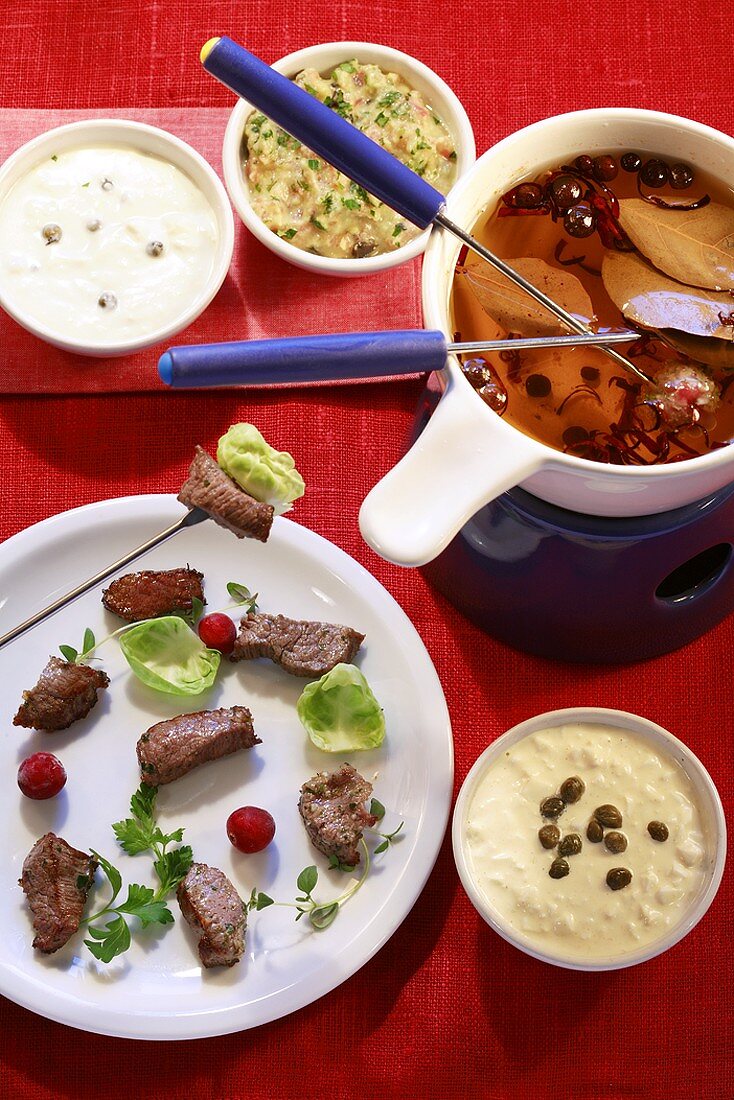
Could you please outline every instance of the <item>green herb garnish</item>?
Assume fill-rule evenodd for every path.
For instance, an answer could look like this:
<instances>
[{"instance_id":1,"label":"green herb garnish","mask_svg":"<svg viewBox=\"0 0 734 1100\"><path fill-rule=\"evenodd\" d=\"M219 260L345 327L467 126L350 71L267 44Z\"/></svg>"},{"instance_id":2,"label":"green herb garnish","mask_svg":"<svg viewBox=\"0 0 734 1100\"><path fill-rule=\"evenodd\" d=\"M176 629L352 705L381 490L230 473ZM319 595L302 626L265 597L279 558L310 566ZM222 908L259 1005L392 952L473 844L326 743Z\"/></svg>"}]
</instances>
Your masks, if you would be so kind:
<instances>
[{"instance_id":1,"label":"green herb garnish","mask_svg":"<svg viewBox=\"0 0 734 1100\"><path fill-rule=\"evenodd\" d=\"M313 214L310 219L310 223L320 230L325 232L325 227Z\"/></svg>"},{"instance_id":2,"label":"green herb garnish","mask_svg":"<svg viewBox=\"0 0 734 1100\"><path fill-rule=\"evenodd\" d=\"M390 107L400 99L403 94L397 90L389 90L378 102L378 107Z\"/></svg>"},{"instance_id":3,"label":"green herb garnish","mask_svg":"<svg viewBox=\"0 0 734 1100\"><path fill-rule=\"evenodd\" d=\"M307 163L309 168L315 171L319 170L321 166L319 161L316 159L308 159Z\"/></svg>"},{"instance_id":4,"label":"green herb garnish","mask_svg":"<svg viewBox=\"0 0 734 1100\"><path fill-rule=\"evenodd\" d=\"M291 239L295 236L297 232L295 228L290 228L277 234L281 237L287 240Z\"/></svg>"},{"instance_id":5,"label":"green herb garnish","mask_svg":"<svg viewBox=\"0 0 734 1100\"><path fill-rule=\"evenodd\" d=\"M60 645L59 650L67 661L71 663L81 663L84 659L89 657L96 647L95 635L90 628L85 628L81 650L79 652L74 647L66 645Z\"/></svg>"},{"instance_id":6,"label":"green herb garnish","mask_svg":"<svg viewBox=\"0 0 734 1100\"><path fill-rule=\"evenodd\" d=\"M104 907L82 921L90 938L83 942L100 962L108 963L128 949L133 941L126 917L133 916L139 920L142 928L155 924L167 925L174 922L174 917L166 903L169 894L187 873L193 858L189 845L181 846L171 851L165 851L170 844L182 840L183 828L165 836L155 823L154 812L157 788L142 786L133 796L130 805L132 817L112 825L122 849L131 855L152 851L155 856L154 866L159 882L157 890L138 884L129 884L126 900L120 904L114 905L122 889L122 877L118 869L96 851L91 852L99 862L111 889L111 895ZM88 885L85 875L79 877L84 880L84 888Z\"/></svg>"},{"instance_id":7,"label":"green herb garnish","mask_svg":"<svg viewBox=\"0 0 734 1100\"><path fill-rule=\"evenodd\" d=\"M228 582L226 587L228 593L232 598L237 606L243 606L247 613L257 610L257 593L253 595L247 587L237 582Z\"/></svg>"},{"instance_id":8,"label":"green herb garnish","mask_svg":"<svg viewBox=\"0 0 734 1100\"><path fill-rule=\"evenodd\" d=\"M391 236L395 237L399 236L401 233L405 231L406 227L403 223L398 223L395 227Z\"/></svg>"},{"instance_id":9,"label":"green herb garnish","mask_svg":"<svg viewBox=\"0 0 734 1100\"><path fill-rule=\"evenodd\" d=\"M168 852L167 848L172 844L180 844L184 831L182 827L165 835L156 823L154 816L157 788L142 783L131 799L130 807L131 817L115 823L112 827L119 844L128 855L135 855L149 850L155 855L154 868L160 884L157 893L164 897L184 878L190 867L193 858L190 846L183 845Z\"/></svg>"}]
</instances>

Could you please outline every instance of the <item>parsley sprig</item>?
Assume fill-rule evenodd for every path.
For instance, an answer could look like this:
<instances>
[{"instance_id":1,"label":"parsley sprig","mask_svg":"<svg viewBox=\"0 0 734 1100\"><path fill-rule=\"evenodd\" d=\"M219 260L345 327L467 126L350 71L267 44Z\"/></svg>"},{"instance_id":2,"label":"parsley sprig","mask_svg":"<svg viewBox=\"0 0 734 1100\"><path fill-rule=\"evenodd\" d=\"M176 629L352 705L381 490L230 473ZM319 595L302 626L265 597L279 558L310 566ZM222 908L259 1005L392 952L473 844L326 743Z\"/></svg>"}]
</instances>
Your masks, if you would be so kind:
<instances>
[{"instance_id":1,"label":"parsley sprig","mask_svg":"<svg viewBox=\"0 0 734 1100\"><path fill-rule=\"evenodd\" d=\"M169 925L175 920L166 903L167 897L186 874L194 857L190 847L184 844L167 852L170 844L180 844L183 834L182 828L165 835L155 822L154 813L157 788L142 785L132 797L130 807L131 817L116 823L112 827L121 846L130 856L150 851L155 855L154 868L159 881L158 889L134 883L129 885L126 898L121 904L115 904L123 888L122 876L119 870L99 853L92 852L99 863L111 889L111 894L104 907L82 921L89 937L84 943L99 961L106 963L128 950L132 941L132 933L126 917L136 917L143 929L152 924ZM78 885L86 887L86 880Z\"/></svg>"},{"instance_id":2,"label":"parsley sprig","mask_svg":"<svg viewBox=\"0 0 734 1100\"><path fill-rule=\"evenodd\" d=\"M131 817L115 823L112 827L119 844L127 854L134 855L150 851L155 855L154 868L160 883L157 894L165 898L186 874L191 864L193 856L189 845L183 845L170 851L166 850L172 843L181 844L184 828L177 829L166 835L156 823L154 816L157 788L142 783L131 799L130 807Z\"/></svg>"}]
</instances>

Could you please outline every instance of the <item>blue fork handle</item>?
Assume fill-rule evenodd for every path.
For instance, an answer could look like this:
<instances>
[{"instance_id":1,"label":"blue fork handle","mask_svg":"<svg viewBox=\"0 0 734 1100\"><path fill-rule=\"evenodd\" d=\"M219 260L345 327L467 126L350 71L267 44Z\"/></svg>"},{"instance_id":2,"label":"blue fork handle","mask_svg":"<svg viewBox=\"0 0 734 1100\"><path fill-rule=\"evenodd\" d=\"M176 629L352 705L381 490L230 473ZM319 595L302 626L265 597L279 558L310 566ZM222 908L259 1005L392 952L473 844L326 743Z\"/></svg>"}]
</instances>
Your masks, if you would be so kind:
<instances>
[{"instance_id":1,"label":"blue fork handle","mask_svg":"<svg viewBox=\"0 0 734 1100\"><path fill-rule=\"evenodd\" d=\"M160 357L158 365L159 374L163 382L174 388L320 382L422 373L441 369L446 363L447 345L444 335L438 331L416 330L398 330L377 332L336 334L172 347Z\"/></svg>"},{"instance_id":2,"label":"blue fork handle","mask_svg":"<svg viewBox=\"0 0 734 1100\"><path fill-rule=\"evenodd\" d=\"M206 44L202 51L202 63L207 71L344 174L423 230L432 223L445 204L445 197L387 151L314 97L227 37L221 37Z\"/></svg>"}]
</instances>

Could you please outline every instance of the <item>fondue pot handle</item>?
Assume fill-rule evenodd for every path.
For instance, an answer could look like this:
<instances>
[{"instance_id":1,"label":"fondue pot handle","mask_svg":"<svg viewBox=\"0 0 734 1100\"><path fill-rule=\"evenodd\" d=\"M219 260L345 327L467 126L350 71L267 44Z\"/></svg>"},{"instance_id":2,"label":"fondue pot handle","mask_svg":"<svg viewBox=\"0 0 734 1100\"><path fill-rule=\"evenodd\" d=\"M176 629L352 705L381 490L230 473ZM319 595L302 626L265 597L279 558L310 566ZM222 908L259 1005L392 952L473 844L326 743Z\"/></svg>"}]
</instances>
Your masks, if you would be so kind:
<instances>
[{"instance_id":1,"label":"fondue pot handle","mask_svg":"<svg viewBox=\"0 0 734 1100\"><path fill-rule=\"evenodd\" d=\"M324 159L393 209L424 230L431 224L445 204L445 197L386 150L317 99L227 37L213 38L201 49L201 61L207 71Z\"/></svg>"},{"instance_id":2,"label":"fondue pot handle","mask_svg":"<svg viewBox=\"0 0 734 1100\"><path fill-rule=\"evenodd\" d=\"M448 386L423 432L405 456L369 493L360 509L359 524L364 539L380 556L398 565L412 567L424 565L438 556L471 517L490 501L522 482L541 467L543 448L530 438L508 429L496 414L483 405L468 383L450 375Z\"/></svg>"}]
</instances>

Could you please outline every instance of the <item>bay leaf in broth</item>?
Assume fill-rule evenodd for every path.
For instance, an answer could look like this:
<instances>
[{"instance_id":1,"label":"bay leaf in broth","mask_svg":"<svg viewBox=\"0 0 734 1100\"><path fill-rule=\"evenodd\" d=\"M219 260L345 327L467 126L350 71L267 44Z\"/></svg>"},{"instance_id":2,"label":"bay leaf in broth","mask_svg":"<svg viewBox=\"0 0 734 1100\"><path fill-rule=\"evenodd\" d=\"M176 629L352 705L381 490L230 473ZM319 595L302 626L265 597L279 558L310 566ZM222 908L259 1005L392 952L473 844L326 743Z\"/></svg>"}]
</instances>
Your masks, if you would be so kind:
<instances>
[{"instance_id":1,"label":"bay leaf in broth","mask_svg":"<svg viewBox=\"0 0 734 1100\"><path fill-rule=\"evenodd\" d=\"M715 202L696 210L682 211L661 208L635 198L620 200L619 222L626 234L641 253L652 265L679 282L716 291L734 289L734 209Z\"/></svg>"},{"instance_id":2,"label":"bay leaf in broth","mask_svg":"<svg viewBox=\"0 0 734 1100\"><path fill-rule=\"evenodd\" d=\"M666 344L697 362L710 366L719 373L734 372L734 342L715 338L699 336L668 329L659 331L659 335Z\"/></svg>"},{"instance_id":3,"label":"bay leaf in broth","mask_svg":"<svg viewBox=\"0 0 734 1100\"><path fill-rule=\"evenodd\" d=\"M712 292L693 286L686 286L664 275L634 253L617 253L607 252L602 263L602 280L608 295L629 321L656 330L671 329L701 337L714 337L727 341L734 340L734 326L722 324L720 315L728 318L734 308L734 301L729 294Z\"/></svg>"},{"instance_id":4,"label":"bay leaf in broth","mask_svg":"<svg viewBox=\"0 0 734 1100\"><path fill-rule=\"evenodd\" d=\"M507 332L515 332L527 337L568 333L568 329L561 321L503 275L488 266L460 268L458 274L465 279L485 312ZM505 261L511 268L580 320L587 324L594 320L594 309L590 298L579 279L568 271L556 269L541 259L524 257Z\"/></svg>"}]
</instances>

